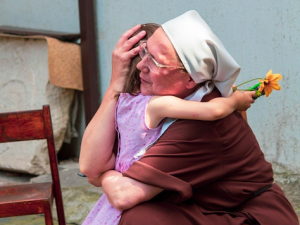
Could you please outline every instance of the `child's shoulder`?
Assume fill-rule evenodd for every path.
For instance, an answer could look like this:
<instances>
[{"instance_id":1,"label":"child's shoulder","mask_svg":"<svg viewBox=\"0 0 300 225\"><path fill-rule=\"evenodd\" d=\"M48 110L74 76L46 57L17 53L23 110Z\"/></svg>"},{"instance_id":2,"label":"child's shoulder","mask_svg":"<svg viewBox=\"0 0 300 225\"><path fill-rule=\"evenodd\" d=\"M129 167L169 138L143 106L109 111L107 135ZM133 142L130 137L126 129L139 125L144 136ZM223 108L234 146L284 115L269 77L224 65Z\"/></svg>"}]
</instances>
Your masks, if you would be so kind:
<instances>
[{"instance_id":1,"label":"child's shoulder","mask_svg":"<svg viewBox=\"0 0 300 225\"><path fill-rule=\"evenodd\" d=\"M119 100L119 102L126 102L130 104L130 103L139 102L145 101L145 102L149 101L149 99L153 96L145 96L140 93L135 94L125 93L120 93Z\"/></svg>"}]
</instances>

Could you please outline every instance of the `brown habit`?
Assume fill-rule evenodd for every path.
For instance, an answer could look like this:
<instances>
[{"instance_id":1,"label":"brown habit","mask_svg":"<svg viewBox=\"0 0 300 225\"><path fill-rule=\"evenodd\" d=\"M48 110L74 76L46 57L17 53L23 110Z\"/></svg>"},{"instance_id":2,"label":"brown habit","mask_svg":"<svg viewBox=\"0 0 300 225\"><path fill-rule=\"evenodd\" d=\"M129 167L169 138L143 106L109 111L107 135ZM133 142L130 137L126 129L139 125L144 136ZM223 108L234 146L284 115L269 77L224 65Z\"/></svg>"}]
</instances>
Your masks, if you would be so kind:
<instances>
[{"instance_id":1,"label":"brown habit","mask_svg":"<svg viewBox=\"0 0 300 225\"><path fill-rule=\"evenodd\" d=\"M151 185L166 189L150 201L142 203L124 212L119 224L134 225L228 225L257 224L268 225L298 225L298 219L293 209L280 188L276 184L261 194L249 200L246 200L252 193L273 183L273 172L270 163L266 161L257 141L251 129L237 111L225 118L217 121L205 121L179 120L170 126L164 135L147 152L141 159L133 164L123 175ZM215 90L209 95L204 97L204 102L220 94Z\"/></svg>"}]
</instances>

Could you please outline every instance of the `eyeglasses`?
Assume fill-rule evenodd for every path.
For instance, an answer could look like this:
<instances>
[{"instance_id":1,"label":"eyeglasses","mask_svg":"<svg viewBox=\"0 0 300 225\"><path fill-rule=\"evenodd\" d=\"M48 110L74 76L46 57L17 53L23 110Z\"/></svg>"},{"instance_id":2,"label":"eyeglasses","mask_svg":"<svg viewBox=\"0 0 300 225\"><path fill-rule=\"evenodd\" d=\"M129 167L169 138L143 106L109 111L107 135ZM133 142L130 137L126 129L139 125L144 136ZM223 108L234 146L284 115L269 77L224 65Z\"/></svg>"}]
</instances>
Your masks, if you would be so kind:
<instances>
[{"instance_id":1,"label":"eyeglasses","mask_svg":"<svg viewBox=\"0 0 300 225\"><path fill-rule=\"evenodd\" d=\"M162 68L170 68L181 69L185 69L184 67L180 67L164 65L157 62L148 52L147 46L147 42L145 41L140 41L139 43L140 49L139 54L142 60L146 55L147 59L147 64L150 71L156 74L158 74L159 69Z\"/></svg>"}]
</instances>

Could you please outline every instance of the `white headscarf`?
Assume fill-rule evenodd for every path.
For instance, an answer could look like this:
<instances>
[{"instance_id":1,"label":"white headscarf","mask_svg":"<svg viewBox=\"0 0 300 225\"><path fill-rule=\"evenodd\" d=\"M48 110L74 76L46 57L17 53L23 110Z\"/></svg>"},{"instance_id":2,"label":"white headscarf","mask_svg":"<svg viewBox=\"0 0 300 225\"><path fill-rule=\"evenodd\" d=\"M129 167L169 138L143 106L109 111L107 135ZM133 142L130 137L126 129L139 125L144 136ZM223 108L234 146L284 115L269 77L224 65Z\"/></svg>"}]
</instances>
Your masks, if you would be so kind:
<instances>
[{"instance_id":1,"label":"white headscarf","mask_svg":"<svg viewBox=\"0 0 300 225\"><path fill-rule=\"evenodd\" d=\"M191 10L163 24L162 27L168 37L173 45L179 57L187 71L196 83L201 83L205 81L212 81L213 85L210 85L211 87L216 86L223 96L227 97L232 94L232 86L238 75L240 70L239 66L237 63L227 51L216 35L215 35L207 24L195 10Z\"/></svg>"}]
</instances>

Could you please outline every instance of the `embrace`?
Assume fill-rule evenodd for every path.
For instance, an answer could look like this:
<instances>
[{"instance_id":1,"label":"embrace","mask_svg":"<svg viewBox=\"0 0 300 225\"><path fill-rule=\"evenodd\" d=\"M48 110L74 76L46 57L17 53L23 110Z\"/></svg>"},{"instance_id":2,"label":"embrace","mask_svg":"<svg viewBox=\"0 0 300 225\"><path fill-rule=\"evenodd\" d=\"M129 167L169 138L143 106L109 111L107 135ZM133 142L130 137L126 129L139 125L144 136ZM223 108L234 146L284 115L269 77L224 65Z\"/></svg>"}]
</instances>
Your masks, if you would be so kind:
<instances>
[{"instance_id":1,"label":"embrace","mask_svg":"<svg viewBox=\"0 0 300 225\"><path fill-rule=\"evenodd\" d=\"M111 80L100 107L86 129L82 142L80 160L80 171L87 176L90 183L103 188L104 193L82 224L131 225L228 225L299 225L297 215L281 189L273 180L273 173L271 163L267 162L252 130L238 111L246 110L254 101L255 93L237 91L232 94L232 86L240 71L240 67L227 51L222 43L196 11L189 11L159 26L155 24L138 25L125 32L118 41L112 55L112 69Z\"/></svg>"}]
</instances>

